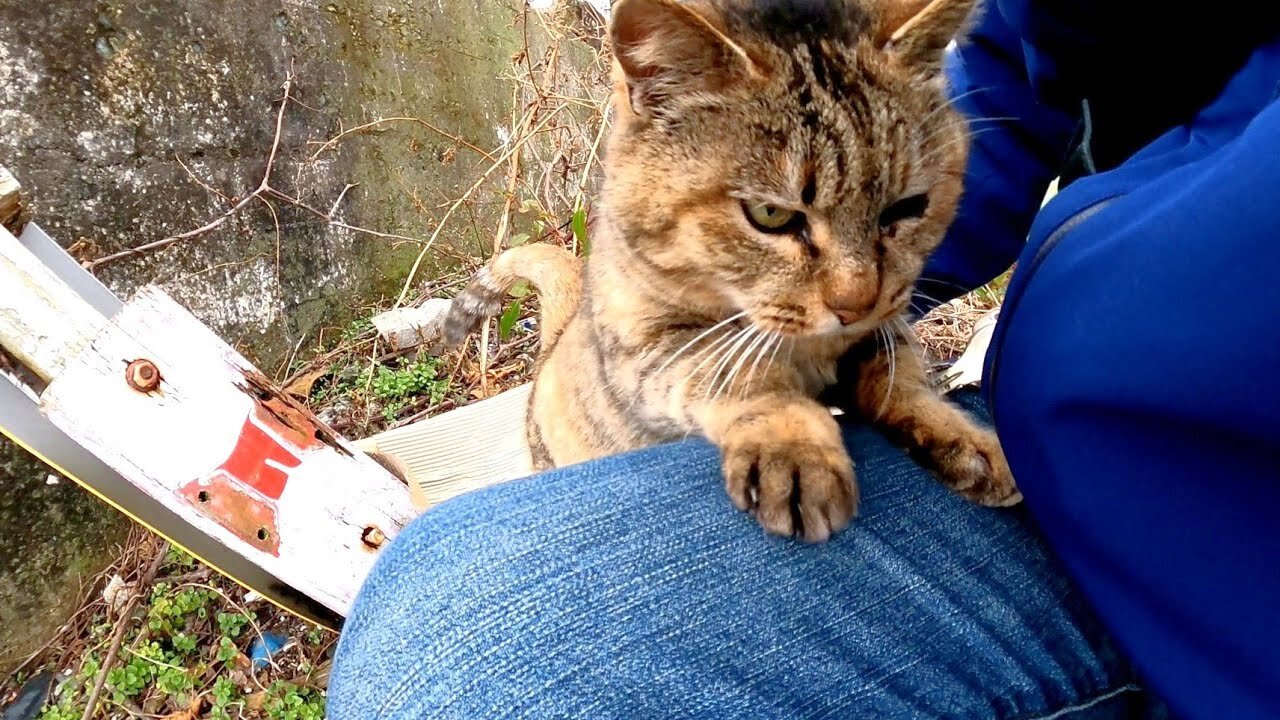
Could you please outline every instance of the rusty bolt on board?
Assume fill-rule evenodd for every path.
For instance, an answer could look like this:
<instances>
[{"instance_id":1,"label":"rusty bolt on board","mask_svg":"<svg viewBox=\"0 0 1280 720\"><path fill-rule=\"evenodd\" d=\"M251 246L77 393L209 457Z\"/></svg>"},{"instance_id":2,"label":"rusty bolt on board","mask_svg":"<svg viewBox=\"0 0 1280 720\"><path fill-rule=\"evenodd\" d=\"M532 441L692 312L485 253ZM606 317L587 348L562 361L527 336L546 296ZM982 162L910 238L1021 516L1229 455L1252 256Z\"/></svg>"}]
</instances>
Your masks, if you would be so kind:
<instances>
[{"instance_id":1,"label":"rusty bolt on board","mask_svg":"<svg viewBox=\"0 0 1280 720\"><path fill-rule=\"evenodd\" d=\"M376 549L382 546L386 541L386 537L382 530L376 526L370 525L363 530L361 537L364 544L369 547Z\"/></svg>"},{"instance_id":2,"label":"rusty bolt on board","mask_svg":"<svg viewBox=\"0 0 1280 720\"><path fill-rule=\"evenodd\" d=\"M136 359L128 364L125 372L127 384L134 390L143 393L150 393L159 388L161 380L160 372L152 361L144 359Z\"/></svg>"}]
</instances>

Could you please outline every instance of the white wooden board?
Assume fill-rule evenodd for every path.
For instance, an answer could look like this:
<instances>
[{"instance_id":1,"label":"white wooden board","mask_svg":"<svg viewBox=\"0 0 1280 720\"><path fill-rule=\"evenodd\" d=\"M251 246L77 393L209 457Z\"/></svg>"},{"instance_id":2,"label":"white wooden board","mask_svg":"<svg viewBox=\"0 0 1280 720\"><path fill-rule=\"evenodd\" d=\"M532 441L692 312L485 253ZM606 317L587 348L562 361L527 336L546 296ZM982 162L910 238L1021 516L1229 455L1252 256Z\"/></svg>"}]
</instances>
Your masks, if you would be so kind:
<instances>
[{"instance_id":1,"label":"white wooden board","mask_svg":"<svg viewBox=\"0 0 1280 720\"><path fill-rule=\"evenodd\" d=\"M526 384L495 396L407 426L387 431L356 442L357 446L367 451L387 454L399 461L407 471L417 508L424 510L457 495L497 483L530 475L532 471L525 435L526 410L532 385Z\"/></svg>"},{"instance_id":2,"label":"white wooden board","mask_svg":"<svg viewBox=\"0 0 1280 720\"><path fill-rule=\"evenodd\" d=\"M389 540L416 514L406 486L336 435L290 399L271 390L245 359L161 291L150 287L138 293L81 354L69 361L42 395L42 411L58 428L169 509L248 560L344 617L377 554L362 538L367 528L375 528ZM163 378L158 389L143 394L124 381L127 363L144 358L154 363Z\"/></svg>"}]
</instances>

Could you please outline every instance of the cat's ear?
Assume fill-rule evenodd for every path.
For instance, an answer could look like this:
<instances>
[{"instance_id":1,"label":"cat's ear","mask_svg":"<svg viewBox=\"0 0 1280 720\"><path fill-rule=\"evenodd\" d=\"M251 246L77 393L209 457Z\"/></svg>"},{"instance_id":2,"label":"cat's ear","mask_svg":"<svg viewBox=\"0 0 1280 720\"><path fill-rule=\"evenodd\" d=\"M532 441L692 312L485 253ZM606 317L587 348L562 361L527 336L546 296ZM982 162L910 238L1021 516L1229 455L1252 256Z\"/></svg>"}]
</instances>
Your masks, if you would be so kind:
<instances>
[{"instance_id":1,"label":"cat's ear","mask_svg":"<svg viewBox=\"0 0 1280 720\"><path fill-rule=\"evenodd\" d=\"M978 10L979 0L879 0L878 14L875 25L876 44L903 63L932 75L941 71L944 52L949 43L963 38Z\"/></svg>"},{"instance_id":2,"label":"cat's ear","mask_svg":"<svg viewBox=\"0 0 1280 720\"><path fill-rule=\"evenodd\" d=\"M691 92L718 92L743 79L759 76L760 72L744 49L724 34L710 19L688 4L672 0L619 0L611 10L610 39L614 56L624 76L632 110L643 117L659 113L672 99Z\"/></svg>"}]
</instances>

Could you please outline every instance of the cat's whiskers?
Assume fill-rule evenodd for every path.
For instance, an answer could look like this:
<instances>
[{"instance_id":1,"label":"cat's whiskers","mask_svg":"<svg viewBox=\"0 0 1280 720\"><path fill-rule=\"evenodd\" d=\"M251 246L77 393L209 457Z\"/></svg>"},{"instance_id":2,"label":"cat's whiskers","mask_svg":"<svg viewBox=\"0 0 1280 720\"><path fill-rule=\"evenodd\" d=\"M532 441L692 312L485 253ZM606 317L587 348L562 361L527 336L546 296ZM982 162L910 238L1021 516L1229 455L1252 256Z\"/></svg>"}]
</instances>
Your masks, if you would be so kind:
<instances>
[{"instance_id":1,"label":"cat's whiskers","mask_svg":"<svg viewBox=\"0 0 1280 720\"><path fill-rule=\"evenodd\" d=\"M693 382L695 388L703 387L707 381L706 377L699 375L700 371L709 363L719 358L745 333L749 331L751 326L729 330L710 346L695 354L694 359L698 360L697 364L686 374L684 384L688 385Z\"/></svg>"},{"instance_id":2,"label":"cat's whiskers","mask_svg":"<svg viewBox=\"0 0 1280 720\"><path fill-rule=\"evenodd\" d=\"M918 290L913 290L913 298L917 297L935 304L936 305L942 305L946 303L928 294Z\"/></svg>"},{"instance_id":3,"label":"cat's whiskers","mask_svg":"<svg viewBox=\"0 0 1280 720\"><path fill-rule=\"evenodd\" d=\"M762 329L756 338L746 345L730 371L717 389L713 396L713 400L719 399L726 391L731 392L733 383L745 362L753 355L763 342L771 337L769 332Z\"/></svg>"},{"instance_id":4,"label":"cat's whiskers","mask_svg":"<svg viewBox=\"0 0 1280 720\"><path fill-rule=\"evenodd\" d=\"M939 128L919 142L920 147L926 146L940 138L950 130L962 126L969 130L973 130L983 124L1014 121L1019 118L1008 116L998 116L996 117L972 118L963 118L949 123ZM997 128L982 128L986 130Z\"/></svg>"},{"instance_id":5,"label":"cat's whiskers","mask_svg":"<svg viewBox=\"0 0 1280 720\"><path fill-rule=\"evenodd\" d=\"M889 406L895 380L896 368L896 343L883 325L876 328L877 332L883 340L889 365L889 373L885 395L876 413L875 420L880 420Z\"/></svg>"},{"instance_id":6,"label":"cat's whiskers","mask_svg":"<svg viewBox=\"0 0 1280 720\"><path fill-rule=\"evenodd\" d=\"M705 329L671 354L654 372L653 376L658 376L677 359L696 344L713 333L720 332L719 336L714 338L705 346L688 359L692 361L718 347L727 340L731 340L736 334L730 330L721 330L728 324L746 315L748 311L744 310L720 321ZM645 393L645 388L641 387L639 391L632 394L632 398L627 407L629 413L637 402Z\"/></svg>"},{"instance_id":7,"label":"cat's whiskers","mask_svg":"<svg viewBox=\"0 0 1280 720\"><path fill-rule=\"evenodd\" d=\"M990 90L995 89L995 86L987 86L971 90L951 98L941 105L928 113L917 123L922 126L930 119L937 114L946 110L951 107L960 100L978 93Z\"/></svg>"},{"instance_id":8,"label":"cat's whiskers","mask_svg":"<svg viewBox=\"0 0 1280 720\"><path fill-rule=\"evenodd\" d=\"M971 140L985 133L993 131L999 128L983 128L950 141L939 146L919 159L917 163L922 166L928 161L950 147L966 140Z\"/></svg>"},{"instance_id":9,"label":"cat's whiskers","mask_svg":"<svg viewBox=\"0 0 1280 720\"><path fill-rule=\"evenodd\" d=\"M751 384L753 380L758 366L768 350L772 345L773 353L772 358L776 353L781 344L783 337L778 331L768 331L768 341L762 345L752 364L744 382L740 398L745 400L749 393ZM765 365L765 373L767 376L768 368L768 364Z\"/></svg>"},{"instance_id":10,"label":"cat's whiskers","mask_svg":"<svg viewBox=\"0 0 1280 720\"><path fill-rule=\"evenodd\" d=\"M690 360L697 360L697 364L685 375L684 384L686 385L692 382L696 382L698 388L705 382L705 378L701 378L698 373L706 365L717 358L735 342L741 335L749 330L751 326L741 328L729 329L708 346L696 353Z\"/></svg>"},{"instance_id":11,"label":"cat's whiskers","mask_svg":"<svg viewBox=\"0 0 1280 720\"><path fill-rule=\"evenodd\" d=\"M900 334L900 339L906 342L918 354L922 354L924 350L917 336L912 330L910 326L903 316L899 315L894 317L892 321L897 328Z\"/></svg>"},{"instance_id":12,"label":"cat's whiskers","mask_svg":"<svg viewBox=\"0 0 1280 720\"><path fill-rule=\"evenodd\" d=\"M738 339L728 346L728 350L722 354L720 359L711 374L704 393L704 399L710 400L712 396L712 391L717 388L717 381L721 373L730 365L728 365L746 344L753 335L761 331L756 325L750 325L746 330L740 333Z\"/></svg>"},{"instance_id":13,"label":"cat's whiskers","mask_svg":"<svg viewBox=\"0 0 1280 720\"><path fill-rule=\"evenodd\" d=\"M727 324L732 322L746 315L748 311L744 310L719 322L704 330L692 339L678 349L665 361L657 368L656 373L660 373L673 363L682 354L705 337Z\"/></svg>"}]
</instances>

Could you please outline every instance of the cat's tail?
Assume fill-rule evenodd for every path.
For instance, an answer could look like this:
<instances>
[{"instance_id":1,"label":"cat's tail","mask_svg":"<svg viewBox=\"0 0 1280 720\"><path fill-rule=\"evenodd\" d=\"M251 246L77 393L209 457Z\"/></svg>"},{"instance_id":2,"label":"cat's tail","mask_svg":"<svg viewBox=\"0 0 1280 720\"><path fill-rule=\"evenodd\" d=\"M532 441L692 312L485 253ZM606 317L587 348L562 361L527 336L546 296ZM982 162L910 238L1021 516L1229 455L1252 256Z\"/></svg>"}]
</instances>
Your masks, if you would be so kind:
<instances>
[{"instance_id":1,"label":"cat's tail","mask_svg":"<svg viewBox=\"0 0 1280 720\"><path fill-rule=\"evenodd\" d=\"M512 248L502 252L477 273L465 289L454 298L444 323L444 338L449 345L456 346L504 307L508 291L520 280L528 280L538 292L541 309L540 321L542 348L550 347L551 341L561 333L576 311L581 293L582 260L560 246L543 243L533 243Z\"/></svg>"}]
</instances>

